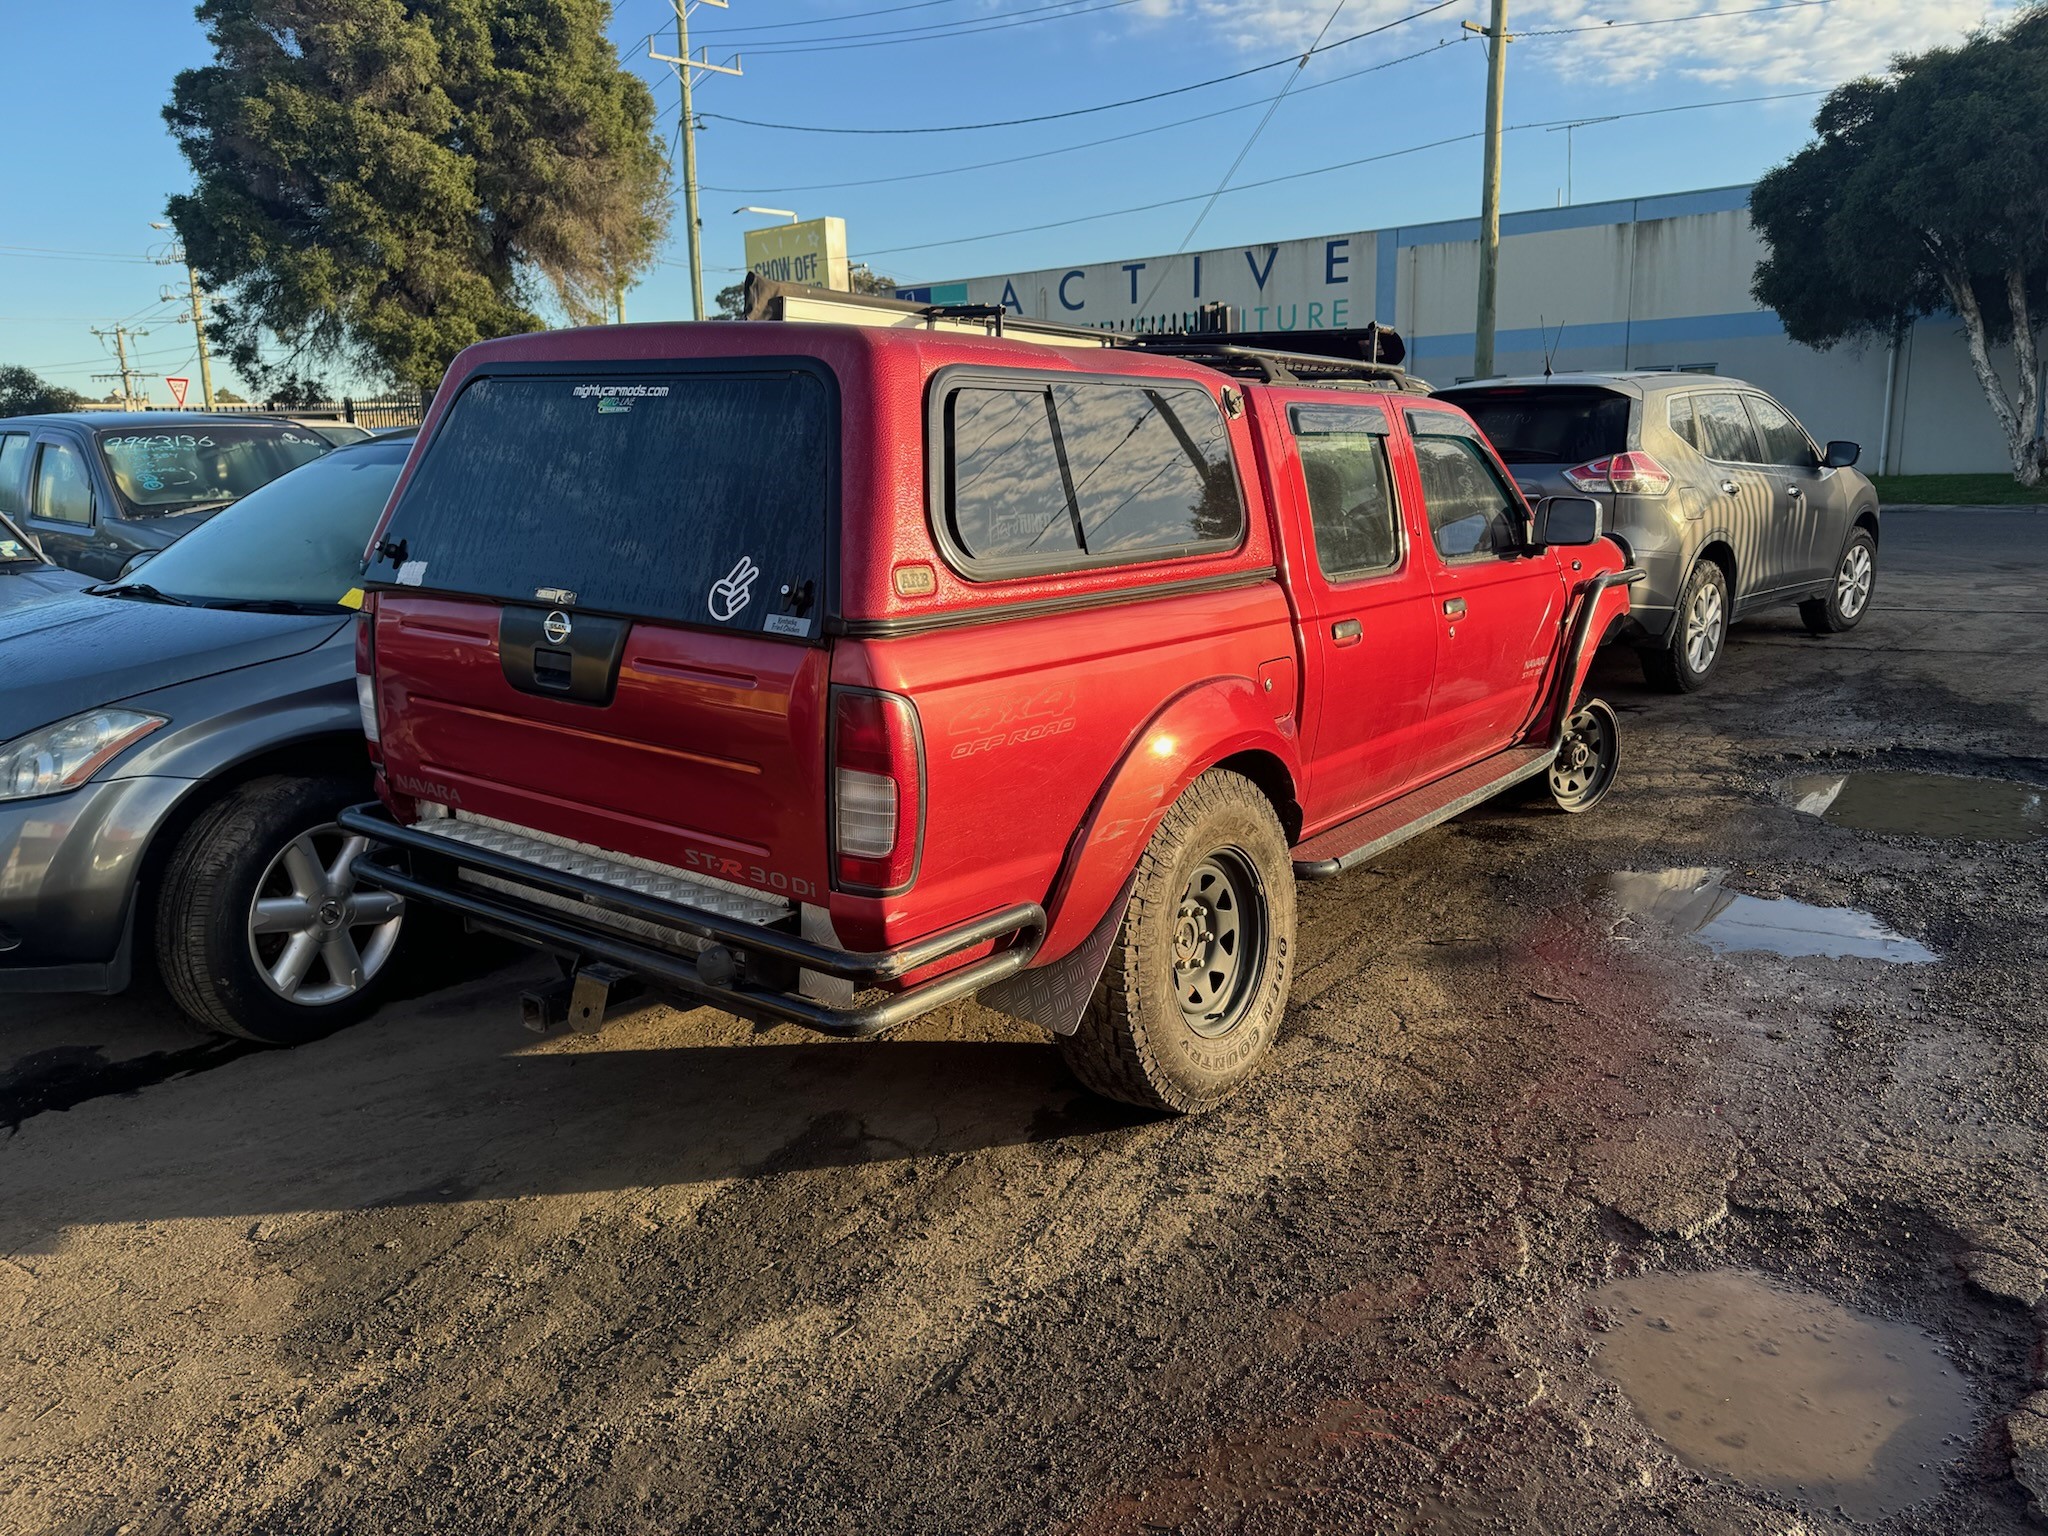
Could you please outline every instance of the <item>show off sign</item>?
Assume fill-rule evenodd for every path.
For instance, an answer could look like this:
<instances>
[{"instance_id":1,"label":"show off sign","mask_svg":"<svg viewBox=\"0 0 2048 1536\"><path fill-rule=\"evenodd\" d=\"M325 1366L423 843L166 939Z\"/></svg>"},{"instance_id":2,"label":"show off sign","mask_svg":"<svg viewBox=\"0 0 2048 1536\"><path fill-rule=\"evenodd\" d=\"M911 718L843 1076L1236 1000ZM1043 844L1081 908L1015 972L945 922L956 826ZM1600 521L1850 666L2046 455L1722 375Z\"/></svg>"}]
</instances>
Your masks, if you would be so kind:
<instances>
[{"instance_id":1,"label":"show off sign","mask_svg":"<svg viewBox=\"0 0 2048 1536\"><path fill-rule=\"evenodd\" d=\"M835 216L745 231L743 238L747 269L769 280L849 291L849 281L845 221Z\"/></svg>"}]
</instances>

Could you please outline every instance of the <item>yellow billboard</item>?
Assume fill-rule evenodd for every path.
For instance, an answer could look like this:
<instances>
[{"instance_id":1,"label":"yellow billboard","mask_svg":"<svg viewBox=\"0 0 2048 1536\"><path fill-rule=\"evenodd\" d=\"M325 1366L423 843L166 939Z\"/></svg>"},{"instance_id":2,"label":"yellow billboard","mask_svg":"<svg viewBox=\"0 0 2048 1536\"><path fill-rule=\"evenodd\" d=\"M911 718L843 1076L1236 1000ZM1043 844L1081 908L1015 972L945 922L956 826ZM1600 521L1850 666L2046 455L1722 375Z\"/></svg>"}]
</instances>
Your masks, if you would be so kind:
<instances>
[{"instance_id":1,"label":"yellow billboard","mask_svg":"<svg viewBox=\"0 0 2048 1536\"><path fill-rule=\"evenodd\" d=\"M771 280L849 291L845 221L834 216L746 231L744 235L746 268Z\"/></svg>"}]
</instances>

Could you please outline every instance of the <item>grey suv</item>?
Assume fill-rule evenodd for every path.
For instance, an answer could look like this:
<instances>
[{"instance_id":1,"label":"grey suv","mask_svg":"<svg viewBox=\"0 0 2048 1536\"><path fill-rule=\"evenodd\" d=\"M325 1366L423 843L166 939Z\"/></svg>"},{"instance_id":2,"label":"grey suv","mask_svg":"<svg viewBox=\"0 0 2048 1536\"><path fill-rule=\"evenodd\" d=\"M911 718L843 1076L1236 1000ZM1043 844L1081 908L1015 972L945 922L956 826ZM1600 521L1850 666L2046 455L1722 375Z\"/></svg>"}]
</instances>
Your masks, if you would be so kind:
<instances>
[{"instance_id":1,"label":"grey suv","mask_svg":"<svg viewBox=\"0 0 2048 1536\"><path fill-rule=\"evenodd\" d=\"M1702 685L1723 652L1727 623L1773 605L1797 603L1807 627L1817 635L1847 631L1863 618L1874 591L1879 530L1878 502L1870 481L1853 468L1860 450L1853 442L1836 441L1819 450L1796 419L1761 390L1739 380L1701 373L1633 372L1490 380L1438 392L1476 418L1528 496L1588 494L1606 505L1611 533L1650 578L1631 595L1630 633L1652 684L1687 692Z\"/></svg>"}]
</instances>

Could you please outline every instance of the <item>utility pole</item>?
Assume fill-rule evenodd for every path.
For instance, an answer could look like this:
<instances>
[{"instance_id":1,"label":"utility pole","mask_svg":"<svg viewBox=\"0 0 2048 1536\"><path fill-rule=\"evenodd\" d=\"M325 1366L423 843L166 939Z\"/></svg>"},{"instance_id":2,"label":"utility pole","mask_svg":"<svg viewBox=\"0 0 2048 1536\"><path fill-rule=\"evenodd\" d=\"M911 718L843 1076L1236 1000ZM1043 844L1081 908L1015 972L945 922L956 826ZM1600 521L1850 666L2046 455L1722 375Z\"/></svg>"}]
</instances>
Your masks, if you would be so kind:
<instances>
[{"instance_id":1,"label":"utility pole","mask_svg":"<svg viewBox=\"0 0 2048 1536\"><path fill-rule=\"evenodd\" d=\"M676 16L677 55L671 56L649 50L649 58L675 66L680 80L681 130L689 263L694 320L703 320L705 311L702 270L701 233L699 216L693 99L694 72L698 70L734 76L742 75L737 54L728 65L711 64L707 58L692 59L688 33L688 14L693 2L728 10L728 0L670 0Z\"/></svg>"},{"instance_id":2,"label":"utility pole","mask_svg":"<svg viewBox=\"0 0 2048 1536\"><path fill-rule=\"evenodd\" d=\"M203 308L203 291L194 270L186 259L183 245L174 239L165 255L156 259L163 265L184 265L188 283L186 293L179 294L168 288L162 290L162 298L167 302L188 301L194 330L203 402L206 409L213 410L215 403L210 374L210 358L205 331ZM168 224L154 221L150 227L161 230L169 228Z\"/></svg>"},{"instance_id":3,"label":"utility pole","mask_svg":"<svg viewBox=\"0 0 2048 1536\"><path fill-rule=\"evenodd\" d=\"M1494 376L1499 246L1499 205L1503 125L1506 47L1512 39L1507 30L1507 0L1491 0L1491 25L1484 30L1467 21L1464 27L1487 38L1489 53L1481 223L1479 242L1480 261L1474 363L1475 377L1484 378Z\"/></svg>"},{"instance_id":4,"label":"utility pole","mask_svg":"<svg viewBox=\"0 0 2048 1536\"><path fill-rule=\"evenodd\" d=\"M90 332L104 343L111 338L117 357L118 373L92 375L95 380L119 379L123 407L133 409L140 392L134 387L133 378L141 371L130 366L126 354L126 342L130 339L142 339L149 334L146 330L136 331L117 324L109 331L94 326Z\"/></svg>"}]
</instances>

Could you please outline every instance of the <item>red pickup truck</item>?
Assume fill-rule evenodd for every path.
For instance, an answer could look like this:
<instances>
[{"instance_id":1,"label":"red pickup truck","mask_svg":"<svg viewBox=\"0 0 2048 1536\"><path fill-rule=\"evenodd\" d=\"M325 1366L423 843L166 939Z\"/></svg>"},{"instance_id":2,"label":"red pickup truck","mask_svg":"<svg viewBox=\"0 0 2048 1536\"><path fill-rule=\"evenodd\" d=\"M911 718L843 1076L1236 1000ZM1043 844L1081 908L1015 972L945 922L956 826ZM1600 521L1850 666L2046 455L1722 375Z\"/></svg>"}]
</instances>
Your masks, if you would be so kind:
<instances>
[{"instance_id":1,"label":"red pickup truck","mask_svg":"<svg viewBox=\"0 0 2048 1536\"><path fill-rule=\"evenodd\" d=\"M439 390L369 556L358 652L362 702L382 801L344 814L344 825L377 841L359 877L555 953L564 981L527 999L529 1023L593 1026L633 988L840 1034L869 1035L966 996L1055 1031L1078 1078L1103 1094L1177 1112L1212 1104L1257 1068L1289 997L1297 878L1326 878L1525 780L1567 811L1589 808L1613 782L1616 716L1579 692L1597 641L1626 614L1628 573L1591 500L1559 497L1529 508L1472 421L1384 364L1261 351L1209 337L1129 338L893 301L842 303L791 293L774 321L588 328L486 342L462 353Z\"/></svg>"}]
</instances>

